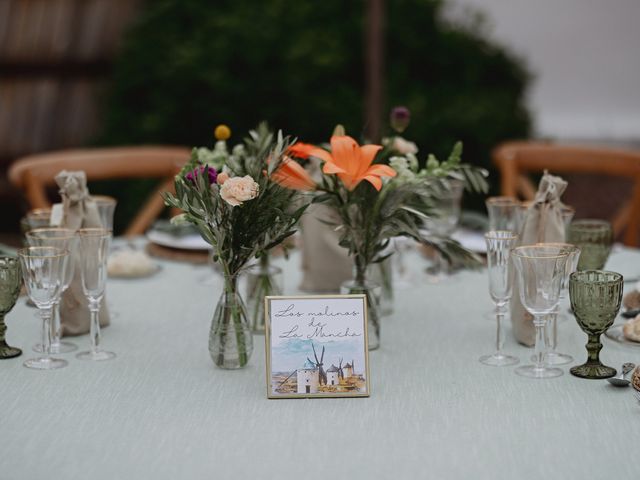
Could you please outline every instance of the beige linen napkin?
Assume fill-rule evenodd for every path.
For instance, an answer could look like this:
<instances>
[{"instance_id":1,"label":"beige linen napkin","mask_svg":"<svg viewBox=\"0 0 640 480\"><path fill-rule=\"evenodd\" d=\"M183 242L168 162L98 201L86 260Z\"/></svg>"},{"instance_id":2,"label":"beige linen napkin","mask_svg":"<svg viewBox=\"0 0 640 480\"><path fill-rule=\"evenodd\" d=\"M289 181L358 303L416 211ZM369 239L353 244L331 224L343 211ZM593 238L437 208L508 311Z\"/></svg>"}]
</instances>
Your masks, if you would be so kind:
<instances>
[{"instance_id":1,"label":"beige linen napkin","mask_svg":"<svg viewBox=\"0 0 640 480\"><path fill-rule=\"evenodd\" d=\"M546 170L540 182L534 201L526 211L520 233L519 245L531 245L536 243L555 242L565 242L565 228L562 216L563 205L560 199L568 184L561 177L550 175ZM514 271L514 277L511 304L511 320L513 333L517 341L531 347L535 342L535 329L533 323L533 317L525 309L520 300L518 276Z\"/></svg>"},{"instance_id":2,"label":"beige linen napkin","mask_svg":"<svg viewBox=\"0 0 640 480\"><path fill-rule=\"evenodd\" d=\"M336 222L336 214L329 207L319 204L312 204L301 219L302 244L302 261L303 279L299 289L310 292L338 293L343 282L352 278L353 274L353 264L347 250L339 245L339 232L335 232L335 228L322 222Z\"/></svg>"},{"instance_id":3,"label":"beige linen napkin","mask_svg":"<svg viewBox=\"0 0 640 480\"><path fill-rule=\"evenodd\" d=\"M82 171L71 172L62 170L55 178L62 199L63 209L63 218L61 226L76 230L80 228L102 227L101 221L96 204L90 198L87 186L86 174ZM60 302L60 318L63 335L81 335L89 332L90 326L90 314L87 300L82 290L79 251L77 247L72 261L74 270L74 275L69 287L64 293ZM100 311L100 326L109 326L109 316L105 299L103 298Z\"/></svg>"}]
</instances>

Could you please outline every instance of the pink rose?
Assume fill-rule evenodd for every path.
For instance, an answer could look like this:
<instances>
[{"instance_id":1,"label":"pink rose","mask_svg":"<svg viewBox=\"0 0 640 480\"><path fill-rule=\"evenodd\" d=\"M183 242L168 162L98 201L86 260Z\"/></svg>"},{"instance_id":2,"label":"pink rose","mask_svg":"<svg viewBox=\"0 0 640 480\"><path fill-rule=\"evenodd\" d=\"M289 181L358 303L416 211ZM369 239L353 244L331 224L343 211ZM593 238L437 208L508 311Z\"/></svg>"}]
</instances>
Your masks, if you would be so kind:
<instances>
[{"instance_id":1,"label":"pink rose","mask_svg":"<svg viewBox=\"0 0 640 480\"><path fill-rule=\"evenodd\" d=\"M222 185L230 178L228 174L224 172L220 172L217 177L217 183L218 185Z\"/></svg>"},{"instance_id":2,"label":"pink rose","mask_svg":"<svg viewBox=\"0 0 640 480\"><path fill-rule=\"evenodd\" d=\"M234 177L228 178L220 188L220 195L222 199L232 206L236 206L240 205L244 202L255 198L259 192L259 185L255 182L251 176L247 175L243 177Z\"/></svg>"}]
</instances>

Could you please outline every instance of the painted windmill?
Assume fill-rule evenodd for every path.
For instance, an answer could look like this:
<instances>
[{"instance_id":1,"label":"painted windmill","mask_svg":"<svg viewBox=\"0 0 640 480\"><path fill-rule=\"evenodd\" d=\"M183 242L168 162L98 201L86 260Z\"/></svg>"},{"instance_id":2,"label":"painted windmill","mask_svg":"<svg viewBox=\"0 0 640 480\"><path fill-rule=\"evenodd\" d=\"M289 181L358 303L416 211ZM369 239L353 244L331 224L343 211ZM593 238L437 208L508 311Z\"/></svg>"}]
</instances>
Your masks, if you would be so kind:
<instances>
[{"instance_id":1,"label":"painted windmill","mask_svg":"<svg viewBox=\"0 0 640 480\"><path fill-rule=\"evenodd\" d=\"M318 368L319 372L319 382L322 386L327 384L327 377L325 372L323 368L323 360L325 351L325 347L323 345L320 360L318 360L317 354L315 350L314 344L312 342L312 347L314 355L316 368ZM314 363L308 357L306 358L310 363Z\"/></svg>"},{"instance_id":2,"label":"painted windmill","mask_svg":"<svg viewBox=\"0 0 640 480\"><path fill-rule=\"evenodd\" d=\"M340 379L344 379L344 372L342 366L343 359L341 357L339 360L338 373Z\"/></svg>"}]
</instances>

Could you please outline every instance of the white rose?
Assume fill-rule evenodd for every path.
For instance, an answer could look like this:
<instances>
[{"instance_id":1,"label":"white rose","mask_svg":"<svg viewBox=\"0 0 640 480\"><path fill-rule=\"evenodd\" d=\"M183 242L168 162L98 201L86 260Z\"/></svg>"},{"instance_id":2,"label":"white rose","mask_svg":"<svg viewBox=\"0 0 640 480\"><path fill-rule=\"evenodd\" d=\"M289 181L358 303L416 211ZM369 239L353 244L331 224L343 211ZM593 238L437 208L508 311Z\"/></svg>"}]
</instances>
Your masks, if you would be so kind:
<instances>
[{"instance_id":1,"label":"white rose","mask_svg":"<svg viewBox=\"0 0 640 480\"><path fill-rule=\"evenodd\" d=\"M416 154L418 151L417 145L413 142L406 140L400 136L396 136L393 141L392 148L401 154Z\"/></svg>"},{"instance_id":2,"label":"white rose","mask_svg":"<svg viewBox=\"0 0 640 480\"><path fill-rule=\"evenodd\" d=\"M251 176L247 175L243 177L233 177L226 179L220 188L220 195L222 199L232 206L236 206L240 205L244 202L256 198L259 192L259 185L255 182Z\"/></svg>"}]
</instances>

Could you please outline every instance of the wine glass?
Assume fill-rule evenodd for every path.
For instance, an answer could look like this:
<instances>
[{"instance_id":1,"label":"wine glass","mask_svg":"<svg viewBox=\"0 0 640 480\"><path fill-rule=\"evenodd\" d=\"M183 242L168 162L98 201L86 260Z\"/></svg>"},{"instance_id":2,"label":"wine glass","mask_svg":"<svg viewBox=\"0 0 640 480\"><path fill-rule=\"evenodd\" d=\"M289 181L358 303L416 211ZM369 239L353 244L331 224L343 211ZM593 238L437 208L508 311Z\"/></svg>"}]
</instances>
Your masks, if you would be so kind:
<instances>
[{"instance_id":1,"label":"wine glass","mask_svg":"<svg viewBox=\"0 0 640 480\"><path fill-rule=\"evenodd\" d=\"M100 336L99 313L106 286L107 268L107 262L112 236L111 231L101 228L83 228L78 231L80 256L79 258L82 284L83 291L88 300L91 319L90 327L91 349L77 354L77 359L98 361L109 360L116 357L115 353L103 350L100 346Z\"/></svg>"},{"instance_id":2,"label":"wine glass","mask_svg":"<svg viewBox=\"0 0 640 480\"><path fill-rule=\"evenodd\" d=\"M59 298L64 279L66 264L69 253L58 248L47 246L36 246L18 250L23 278L29 297L39 310L42 320L42 344L44 348L43 356L38 358L25 360L24 366L28 368L44 370L63 368L67 366L67 360L50 357L51 327L52 309Z\"/></svg>"},{"instance_id":3,"label":"wine glass","mask_svg":"<svg viewBox=\"0 0 640 480\"><path fill-rule=\"evenodd\" d=\"M611 250L613 241L613 231L610 223L603 220L586 219L573 221L569 227L568 243L574 244L580 248L582 252L577 267L578 271L585 270L598 270L603 269Z\"/></svg>"},{"instance_id":4,"label":"wine glass","mask_svg":"<svg viewBox=\"0 0 640 480\"><path fill-rule=\"evenodd\" d=\"M534 317L533 322L536 330L535 347L535 364L518 367L515 372L522 376L533 378L547 378L559 376L563 373L561 369L547 367L545 363L544 336L544 329L548 316L556 309L559 302L562 281L565 275L568 252L565 248L544 244L518 247L513 250L511 257L518 273L519 293L521 301L525 309Z\"/></svg>"},{"instance_id":5,"label":"wine glass","mask_svg":"<svg viewBox=\"0 0 640 480\"><path fill-rule=\"evenodd\" d=\"M22 284L22 278L19 259L15 257L5 256L0 256L0 359L12 358L20 355L23 352L18 348L9 346L6 342L5 337L7 328L4 319L6 315L14 306L19 296Z\"/></svg>"},{"instance_id":6,"label":"wine glass","mask_svg":"<svg viewBox=\"0 0 640 480\"><path fill-rule=\"evenodd\" d=\"M75 271L75 260L77 245L77 238L74 230L66 228L60 228L53 227L49 228L40 228L29 231L25 235L29 246L44 246L55 247L69 252L69 255L61 289L60 297L61 298L73 279ZM71 342L61 341L62 331L60 313L60 299L58 300L54 303L51 326L52 330L51 337L50 351L55 354L64 353L68 353L77 350L77 346ZM44 349L42 344L36 344L33 348L34 352L42 353Z\"/></svg>"},{"instance_id":7,"label":"wine glass","mask_svg":"<svg viewBox=\"0 0 640 480\"><path fill-rule=\"evenodd\" d=\"M545 327L545 339L546 361L547 365L561 365L570 363L574 360L570 355L557 352L557 328L558 316L560 309L560 305L568 292L569 280L570 275L576 270L581 251L575 245L563 243L545 243L542 245L554 246L566 249L568 256L565 273L561 283L560 300L555 310L551 313L548 321ZM531 361L535 361L533 357Z\"/></svg>"},{"instance_id":8,"label":"wine glass","mask_svg":"<svg viewBox=\"0 0 640 480\"><path fill-rule=\"evenodd\" d=\"M496 346L495 353L480 357L479 361L484 364L494 366L505 366L520 363L518 358L503 353L504 335L501 324L506 312L508 303L512 295L511 252L517 244L518 236L510 231L490 231L485 234L487 249L487 258L489 278L489 289L491 297L495 305L497 325Z\"/></svg>"},{"instance_id":9,"label":"wine glass","mask_svg":"<svg viewBox=\"0 0 640 480\"><path fill-rule=\"evenodd\" d=\"M429 231L431 235L441 238L445 238L449 237L456 227L459 221L461 210L461 202L464 189L464 184L458 180L449 180L447 189L432 200L434 212L425 222L425 226ZM447 275L449 268L448 263L439 252L436 252L434 264L426 270L433 281L439 281Z\"/></svg>"},{"instance_id":10,"label":"wine glass","mask_svg":"<svg viewBox=\"0 0 640 480\"><path fill-rule=\"evenodd\" d=\"M587 360L583 365L572 367L569 371L575 376L591 379L601 379L613 377L617 372L614 368L603 365L599 358L599 353L602 348L600 337L613 323L620 308L623 294L623 275L614 272L595 270L586 270L572 273L570 277L569 286L570 299L572 308L579 326L588 336L586 347L588 354Z\"/></svg>"},{"instance_id":11,"label":"wine glass","mask_svg":"<svg viewBox=\"0 0 640 480\"><path fill-rule=\"evenodd\" d=\"M488 197L485 202L489 218L489 231L506 231L519 232L519 228L522 214L521 211L522 207L520 202L516 198L505 196Z\"/></svg>"}]
</instances>

